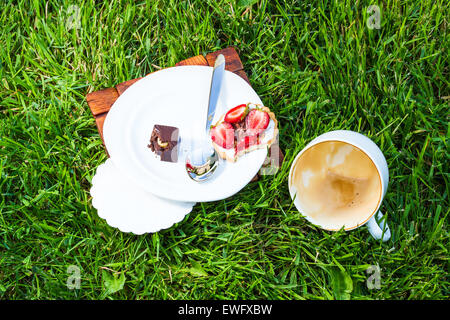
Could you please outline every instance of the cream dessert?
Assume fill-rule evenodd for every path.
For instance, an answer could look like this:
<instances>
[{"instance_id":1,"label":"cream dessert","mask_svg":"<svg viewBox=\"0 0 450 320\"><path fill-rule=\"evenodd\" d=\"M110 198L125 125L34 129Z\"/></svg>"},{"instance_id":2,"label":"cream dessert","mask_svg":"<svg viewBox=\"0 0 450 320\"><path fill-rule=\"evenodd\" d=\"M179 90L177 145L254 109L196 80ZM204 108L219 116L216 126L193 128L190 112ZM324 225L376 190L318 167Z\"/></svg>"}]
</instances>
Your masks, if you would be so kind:
<instances>
[{"instance_id":1,"label":"cream dessert","mask_svg":"<svg viewBox=\"0 0 450 320\"><path fill-rule=\"evenodd\" d=\"M274 113L267 107L251 103L235 106L219 119L216 124L212 126L210 132L213 146L221 158L234 163L241 156L251 151L265 147L269 147L275 140L278 134L277 121Z\"/></svg>"}]
</instances>

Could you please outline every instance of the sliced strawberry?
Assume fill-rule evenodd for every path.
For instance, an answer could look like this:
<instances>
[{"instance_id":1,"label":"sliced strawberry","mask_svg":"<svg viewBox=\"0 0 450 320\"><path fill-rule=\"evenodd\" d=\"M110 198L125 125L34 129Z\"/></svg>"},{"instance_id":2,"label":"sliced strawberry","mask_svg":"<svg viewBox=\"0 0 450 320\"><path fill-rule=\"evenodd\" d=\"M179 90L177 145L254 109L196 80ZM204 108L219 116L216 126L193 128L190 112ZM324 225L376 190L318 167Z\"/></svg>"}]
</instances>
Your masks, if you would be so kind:
<instances>
[{"instance_id":1,"label":"sliced strawberry","mask_svg":"<svg viewBox=\"0 0 450 320\"><path fill-rule=\"evenodd\" d=\"M234 130L233 126L229 123L225 122L223 122L214 127L211 127L211 139L218 145L226 149L229 149L234 147Z\"/></svg>"},{"instance_id":2,"label":"sliced strawberry","mask_svg":"<svg viewBox=\"0 0 450 320\"><path fill-rule=\"evenodd\" d=\"M229 123L234 123L242 121L244 119L248 112L248 107L246 104L242 104L233 108L226 113L224 120L225 121Z\"/></svg>"},{"instance_id":3,"label":"sliced strawberry","mask_svg":"<svg viewBox=\"0 0 450 320\"><path fill-rule=\"evenodd\" d=\"M248 131L255 135L257 135L264 131L268 126L269 124L270 118L268 113L259 109L252 109L248 114L246 118L246 127Z\"/></svg>"},{"instance_id":4,"label":"sliced strawberry","mask_svg":"<svg viewBox=\"0 0 450 320\"><path fill-rule=\"evenodd\" d=\"M247 131L243 131L238 133L236 148L236 153L237 153L250 147L254 145L258 144L258 139L257 135L252 133L252 132Z\"/></svg>"}]
</instances>

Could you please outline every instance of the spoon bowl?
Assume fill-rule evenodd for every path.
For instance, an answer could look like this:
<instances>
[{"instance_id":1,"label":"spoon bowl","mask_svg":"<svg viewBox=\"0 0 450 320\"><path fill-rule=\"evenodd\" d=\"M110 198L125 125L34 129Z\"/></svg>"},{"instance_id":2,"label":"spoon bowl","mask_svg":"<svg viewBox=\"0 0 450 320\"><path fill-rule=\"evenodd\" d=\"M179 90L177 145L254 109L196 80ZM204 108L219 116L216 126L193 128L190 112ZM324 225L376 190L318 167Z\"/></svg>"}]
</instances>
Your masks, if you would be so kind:
<instances>
[{"instance_id":1,"label":"spoon bowl","mask_svg":"<svg viewBox=\"0 0 450 320\"><path fill-rule=\"evenodd\" d=\"M209 147L202 147L192 150L190 154L186 158L186 170L190 178L195 181L200 182L204 181L210 178L217 168L219 163L219 158L217 153L214 148L210 145Z\"/></svg>"}]
</instances>

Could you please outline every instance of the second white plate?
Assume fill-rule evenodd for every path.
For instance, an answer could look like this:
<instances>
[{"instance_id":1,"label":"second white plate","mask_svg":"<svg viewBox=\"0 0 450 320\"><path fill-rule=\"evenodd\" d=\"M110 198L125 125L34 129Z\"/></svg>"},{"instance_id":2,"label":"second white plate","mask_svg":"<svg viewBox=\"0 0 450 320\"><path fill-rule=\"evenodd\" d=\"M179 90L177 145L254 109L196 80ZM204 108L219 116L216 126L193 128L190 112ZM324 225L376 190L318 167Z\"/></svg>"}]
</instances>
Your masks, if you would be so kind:
<instances>
[{"instance_id":1,"label":"second white plate","mask_svg":"<svg viewBox=\"0 0 450 320\"><path fill-rule=\"evenodd\" d=\"M156 232L162 229L166 229L183 220L186 215L190 213L195 203L189 202L181 202L163 199L145 191L121 173L114 165L110 158L98 167L92 181L92 185L90 192L92 199L92 204L97 210L99 216L104 219L111 226L117 228L123 232L130 232L138 235L146 233L151 233Z\"/></svg>"}]
</instances>

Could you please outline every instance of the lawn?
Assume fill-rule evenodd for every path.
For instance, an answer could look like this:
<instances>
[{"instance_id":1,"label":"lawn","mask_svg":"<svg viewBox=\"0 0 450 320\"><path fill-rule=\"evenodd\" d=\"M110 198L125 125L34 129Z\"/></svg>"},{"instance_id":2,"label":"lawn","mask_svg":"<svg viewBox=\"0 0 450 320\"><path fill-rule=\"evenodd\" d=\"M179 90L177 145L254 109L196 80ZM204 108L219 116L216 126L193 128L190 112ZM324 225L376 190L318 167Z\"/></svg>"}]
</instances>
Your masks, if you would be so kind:
<instances>
[{"instance_id":1,"label":"lawn","mask_svg":"<svg viewBox=\"0 0 450 320\"><path fill-rule=\"evenodd\" d=\"M378 299L448 299L450 290L448 217L449 205L449 9L447 1L310 1L130 1L88 1L76 4L70 1L4 1L0 6L0 299ZM167 230L141 236L123 233L107 225L92 206L89 191L96 169L107 157L85 98L86 94L170 66L193 55L204 54L233 45L238 51L252 85L264 103L276 113L280 124L280 144L285 153L285 160L278 174L251 183L233 197L213 203L199 203L183 221ZM385 243L373 240L365 227L353 231L328 232L308 223L294 207L288 193L287 177L292 159L311 139L335 128L361 132L371 138L385 154L390 169L390 185L382 206L393 232L391 240ZM367 23L373 16L366 8L377 3L381 12L379 29ZM74 268L80 271L80 289L68 289L67 282ZM369 287L371 266L378 266L381 283L377 289Z\"/></svg>"}]
</instances>

